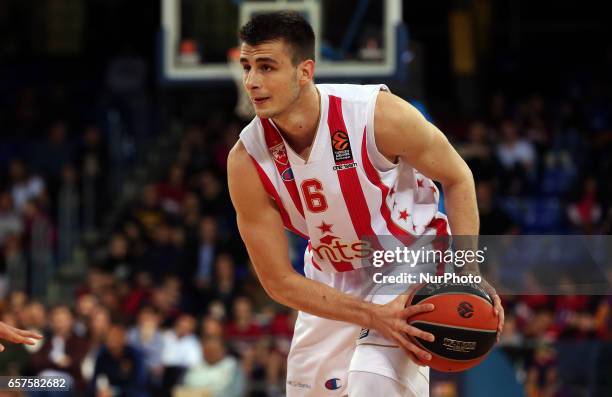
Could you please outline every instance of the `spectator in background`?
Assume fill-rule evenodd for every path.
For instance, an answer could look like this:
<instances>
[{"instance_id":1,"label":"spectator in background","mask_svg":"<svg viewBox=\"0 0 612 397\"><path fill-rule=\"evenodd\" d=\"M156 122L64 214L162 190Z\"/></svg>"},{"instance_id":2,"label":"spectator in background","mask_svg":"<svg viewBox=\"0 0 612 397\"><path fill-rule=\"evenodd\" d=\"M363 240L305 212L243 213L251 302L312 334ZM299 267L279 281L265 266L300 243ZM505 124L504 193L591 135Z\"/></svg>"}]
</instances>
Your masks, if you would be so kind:
<instances>
[{"instance_id":1,"label":"spectator in background","mask_svg":"<svg viewBox=\"0 0 612 397\"><path fill-rule=\"evenodd\" d=\"M20 290L25 290L27 287L27 263L25 258L21 239L17 236L11 235L6 238L5 237L4 246L0 245L0 251L2 254L0 257L0 265L2 265L6 273L5 287L6 289L1 297L8 292Z\"/></svg>"},{"instance_id":2,"label":"spectator in background","mask_svg":"<svg viewBox=\"0 0 612 397\"><path fill-rule=\"evenodd\" d=\"M191 315L183 314L176 319L173 329L166 331L163 335L163 348L161 358L164 365L168 367L179 367L186 368L192 365L198 364L201 360L201 348L200 343L194 332L195 332L196 321Z\"/></svg>"},{"instance_id":3,"label":"spectator in background","mask_svg":"<svg viewBox=\"0 0 612 397\"><path fill-rule=\"evenodd\" d=\"M64 305L60 305L53 308L50 315L50 323L51 333L46 339L42 347L37 353L33 354L31 363L34 373L40 376L63 376L69 378L76 396L84 391L84 383L81 374L81 363L87 351L88 344L86 340L74 334L73 330L74 322L74 318L70 308Z\"/></svg>"},{"instance_id":4,"label":"spectator in background","mask_svg":"<svg viewBox=\"0 0 612 397\"><path fill-rule=\"evenodd\" d=\"M488 113L488 121L490 125L496 125L498 124L508 117L509 112L508 109L508 102L506 97L503 92L499 91L495 91L492 95L489 100Z\"/></svg>"},{"instance_id":5,"label":"spectator in background","mask_svg":"<svg viewBox=\"0 0 612 397\"><path fill-rule=\"evenodd\" d=\"M287 360L294 331L295 323L297 319L298 312L292 309L286 312L277 313L269 327L269 332L271 339L271 346L265 353L267 357L264 362L265 379L267 391L269 396L282 395L280 385L282 384L282 380L286 373L287 369Z\"/></svg>"},{"instance_id":6,"label":"spectator in background","mask_svg":"<svg viewBox=\"0 0 612 397\"><path fill-rule=\"evenodd\" d=\"M196 178L197 182L196 191L199 197L201 212L202 215L217 216L227 211L228 206L228 202L227 198L224 194L224 188L218 176L209 169L198 174Z\"/></svg>"},{"instance_id":7,"label":"spectator in background","mask_svg":"<svg viewBox=\"0 0 612 397\"><path fill-rule=\"evenodd\" d=\"M168 179L157 184L157 193L162 207L166 212L174 214L180 211L181 204L183 201L187 192L186 186L184 180L184 170L180 165L175 164L169 169Z\"/></svg>"},{"instance_id":8,"label":"spectator in background","mask_svg":"<svg viewBox=\"0 0 612 397\"><path fill-rule=\"evenodd\" d=\"M290 310L277 313L269 327L270 334L273 338L274 344L274 350L286 357L289 353L291 341L293 336L295 324L298 313L296 310L290 309Z\"/></svg>"},{"instance_id":9,"label":"spectator in background","mask_svg":"<svg viewBox=\"0 0 612 397\"><path fill-rule=\"evenodd\" d=\"M0 246L4 243L5 239L10 236L20 236L24 229L23 221L14 207L12 197L8 191L0 191Z\"/></svg>"},{"instance_id":10,"label":"spectator in background","mask_svg":"<svg viewBox=\"0 0 612 397\"><path fill-rule=\"evenodd\" d=\"M556 397L560 387L556 366L557 358L557 353L552 346L541 344L535 349L533 362L527 370L527 378L525 383L526 397Z\"/></svg>"},{"instance_id":11,"label":"spectator in background","mask_svg":"<svg viewBox=\"0 0 612 397\"><path fill-rule=\"evenodd\" d=\"M137 324L130 329L127 337L128 343L141 351L143 355L145 366L147 370L147 383L154 388L159 388L163 373L162 352L163 354L164 340L160 327L161 320L158 312L153 308L149 306L145 306L140 311L137 318Z\"/></svg>"},{"instance_id":12,"label":"spectator in background","mask_svg":"<svg viewBox=\"0 0 612 397\"><path fill-rule=\"evenodd\" d=\"M132 214L137 221L143 226L147 237L151 239L154 236L156 228L165 220L165 214L159 204L159 199L157 194L157 190L154 184L148 184L143 189L140 203L138 203L132 211Z\"/></svg>"},{"instance_id":13,"label":"spectator in background","mask_svg":"<svg viewBox=\"0 0 612 397\"><path fill-rule=\"evenodd\" d=\"M141 307L150 302L153 285L153 281L150 273L145 271L139 271L135 276L133 281L130 286L130 289L121 303L121 310L124 315L129 318L134 318Z\"/></svg>"},{"instance_id":14,"label":"spectator in background","mask_svg":"<svg viewBox=\"0 0 612 397\"><path fill-rule=\"evenodd\" d=\"M162 390L167 394L177 384L188 368L200 364L202 360L201 345L194 332L196 323L193 317L186 314L182 314L177 319L174 325L173 329L166 331L163 335L163 348L161 358L164 368L164 372Z\"/></svg>"},{"instance_id":15,"label":"spectator in background","mask_svg":"<svg viewBox=\"0 0 612 397\"><path fill-rule=\"evenodd\" d=\"M99 353L104 343L112 323L110 313L108 309L101 305L95 305L87 315L87 325L88 349L81 366L81 372L85 381L90 382L93 377L95 369L95 364Z\"/></svg>"},{"instance_id":16,"label":"spectator in background","mask_svg":"<svg viewBox=\"0 0 612 397\"><path fill-rule=\"evenodd\" d=\"M132 257L131 252L128 248L128 242L125 236L120 233L116 233L110 239L108 251L108 257L104 263L103 269L121 279L125 279L131 276L135 270L136 266L135 262Z\"/></svg>"},{"instance_id":17,"label":"spectator in background","mask_svg":"<svg viewBox=\"0 0 612 397\"><path fill-rule=\"evenodd\" d=\"M146 243L143 236L144 232L142 226L133 220L126 220L122 226L122 233L127 240L128 244L130 248L129 253L131 258L133 258L135 263L144 256L147 248Z\"/></svg>"},{"instance_id":18,"label":"spectator in background","mask_svg":"<svg viewBox=\"0 0 612 397\"><path fill-rule=\"evenodd\" d=\"M93 397L146 397L150 395L146 389L146 372L144 362L139 351L127 343L124 325L112 324L109 330L103 346L96 360L94 373L89 390L89 395Z\"/></svg>"},{"instance_id":19,"label":"spectator in background","mask_svg":"<svg viewBox=\"0 0 612 397\"><path fill-rule=\"evenodd\" d=\"M232 256L226 253L225 253L218 256L215 262L215 279L212 290L212 299L220 302L224 305L225 313L231 313L235 307L235 300L241 292L241 287L237 284L234 260Z\"/></svg>"},{"instance_id":20,"label":"spectator in background","mask_svg":"<svg viewBox=\"0 0 612 397\"><path fill-rule=\"evenodd\" d=\"M476 191L480 222L480 233L483 235L493 235L516 234L520 231L510 218L499 206L494 199L492 183L489 181L481 181L477 183Z\"/></svg>"},{"instance_id":21,"label":"spectator in background","mask_svg":"<svg viewBox=\"0 0 612 397\"><path fill-rule=\"evenodd\" d=\"M13 313L18 313L24 310L27 304L29 299L27 293L22 290L16 290L11 292L8 298L8 305L7 310Z\"/></svg>"},{"instance_id":22,"label":"spectator in background","mask_svg":"<svg viewBox=\"0 0 612 397\"><path fill-rule=\"evenodd\" d=\"M15 159L10 162L9 168L9 172L11 187L11 194L13 199L13 203L18 212L22 212L27 202L31 200L37 199L42 196L46 189L44 180L39 176L30 174L26 165L22 160Z\"/></svg>"},{"instance_id":23,"label":"spectator in background","mask_svg":"<svg viewBox=\"0 0 612 397\"><path fill-rule=\"evenodd\" d=\"M24 316L22 322L22 326L27 329L38 333L42 335L46 332L48 328L47 319L47 311L45 307L41 302L35 301L30 301L24 309ZM42 343L36 345L39 347L42 347ZM28 350L32 352L29 346Z\"/></svg>"},{"instance_id":24,"label":"spectator in background","mask_svg":"<svg viewBox=\"0 0 612 397\"><path fill-rule=\"evenodd\" d=\"M602 206L599 200L598 193L598 187L596 179L591 176L587 176L582 182L582 187L576 197L567 207L567 215L571 224L579 233L588 234L594 234L602 219Z\"/></svg>"},{"instance_id":25,"label":"spectator in background","mask_svg":"<svg viewBox=\"0 0 612 397\"><path fill-rule=\"evenodd\" d=\"M33 158L33 164L37 170L44 172L50 186L50 192L55 193L59 184L60 175L63 167L73 160L73 150L67 139L68 131L68 126L64 120L58 120L51 125L48 134L47 141L40 145L37 152Z\"/></svg>"},{"instance_id":26,"label":"spectator in background","mask_svg":"<svg viewBox=\"0 0 612 397\"><path fill-rule=\"evenodd\" d=\"M188 164L187 174L197 173L205 169L209 168L211 161L211 156L209 150L209 146L207 141L205 132L201 126L193 124L187 127L184 137L181 142L178 159L182 164Z\"/></svg>"},{"instance_id":27,"label":"spectator in background","mask_svg":"<svg viewBox=\"0 0 612 397\"><path fill-rule=\"evenodd\" d=\"M257 341L257 339L263 335L263 331L259 325L255 322L252 304L248 297L242 296L235 298L233 306L233 315L231 320L226 324L225 333L231 348L238 353L241 354L246 351L249 347L253 347Z\"/></svg>"},{"instance_id":28,"label":"spectator in background","mask_svg":"<svg viewBox=\"0 0 612 397\"><path fill-rule=\"evenodd\" d=\"M29 290L32 296L38 299L44 299L48 283L52 276L53 268L54 229L49 217L40 204L34 201L27 201L23 207L23 211L26 227L26 243L27 257L29 261L29 267L31 283Z\"/></svg>"},{"instance_id":29,"label":"spectator in background","mask_svg":"<svg viewBox=\"0 0 612 397\"><path fill-rule=\"evenodd\" d=\"M515 316L511 314L505 318L504 331L500 337L499 345L506 347L514 347L519 348L523 342L522 335L517 328Z\"/></svg>"},{"instance_id":30,"label":"spectator in background","mask_svg":"<svg viewBox=\"0 0 612 397\"><path fill-rule=\"evenodd\" d=\"M58 236L58 255L60 264L71 261L74 248L77 244L80 236L79 232L81 223L80 219L81 201L78 183L78 176L75 167L71 164L65 164L61 173L61 180L57 196L57 214Z\"/></svg>"},{"instance_id":31,"label":"spectator in background","mask_svg":"<svg viewBox=\"0 0 612 397\"><path fill-rule=\"evenodd\" d=\"M83 212L83 224L85 231L89 231L98 227L102 214L108 206L107 193L107 189L108 183L106 170L109 170L108 159L108 152L107 147L102 140L99 129L94 125L89 125L85 129L82 135L82 141L79 153L78 164L82 174Z\"/></svg>"},{"instance_id":32,"label":"spectator in background","mask_svg":"<svg viewBox=\"0 0 612 397\"><path fill-rule=\"evenodd\" d=\"M221 247L218 236L218 229L216 220L211 216L206 216L200 219L199 240L199 244L197 254L197 265L194 276L193 281L197 294L197 300L204 299L209 297L213 281L213 274L215 263Z\"/></svg>"},{"instance_id":33,"label":"spectator in background","mask_svg":"<svg viewBox=\"0 0 612 397\"><path fill-rule=\"evenodd\" d=\"M165 321L165 325L176 321L181 312L181 281L176 277L170 276L166 278L161 286L154 287L151 292L151 303L160 314Z\"/></svg>"},{"instance_id":34,"label":"spectator in background","mask_svg":"<svg viewBox=\"0 0 612 397\"><path fill-rule=\"evenodd\" d=\"M76 315L74 329L75 334L79 336L84 336L88 333L90 317L94 310L98 308L99 303L97 297L90 293L85 293L77 296L76 309Z\"/></svg>"},{"instance_id":35,"label":"spectator in background","mask_svg":"<svg viewBox=\"0 0 612 397\"><path fill-rule=\"evenodd\" d=\"M218 319L211 316L207 316L202 319L200 327L200 334L203 338L212 337L216 337L223 338L224 334L224 330L222 322Z\"/></svg>"},{"instance_id":36,"label":"spectator in background","mask_svg":"<svg viewBox=\"0 0 612 397\"><path fill-rule=\"evenodd\" d=\"M198 252L198 245L200 244L201 216L200 205L198 197L194 192L190 191L185 197L182 203L181 212L181 220L185 234L185 242L187 249L191 256L189 260L193 263L193 267L189 272L190 273L183 275L189 279L189 285L191 285L195 270Z\"/></svg>"},{"instance_id":37,"label":"spectator in background","mask_svg":"<svg viewBox=\"0 0 612 397\"><path fill-rule=\"evenodd\" d=\"M176 245L173 241L173 229L167 224L163 222L158 225L153 233L153 239L145 255L143 266L147 266L144 269L152 275L154 282L159 283L165 277L172 274L176 276L183 267L182 263L184 259L181 247Z\"/></svg>"},{"instance_id":38,"label":"spectator in background","mask_svg":"<svg viewBox=\"0 0 612 397\"><path fill-rule=\"evenodd\" d=\"M536 152L533 144L519 135L516 125L511 120L506 120L500 124L501 141L497 144L497 157L504 170L503 177L507 178L510 194L517 194L526 192L528 182L535 179L536 163L537 161Z\"/></svg>"},{"instance_id":39,"label":"spectator in background","mask_svg":"<svg viewBox=\"0 0 612 397\"><path fill-rule=\"evenodd\" d=\"M222 135L218 141L219 142L214 148L215 169L223 175L225 175L227 167L227 159L230 151L237 141L238 141L240 132L242 128L241 122L235 118L225 124L225 129Z\"/></svg>"},{"instance_id":40,"label":"spectator in background","mask_svg":"<svg viewBox=\"0 0 612 397\"><path fill-rule=\"evenodd\" d=\"M222 339L218 337L204 337L202 344L203 358L205 359L199 364L190 367L186 373L182 383L185 387L205 390L211 393L212 397L240 397L245 395L245 378L241 370L240 365L237 359L227 354L227 350Z\"/></svg>"},{"instance_id":41,"label":"spectator in background","mask_svg":"<svg viewBox=\"0 0 612 397\"><path fill-rule=\"evenodd\" d=\"M469 125L467 141L458 145L456 149L466 162L477 179L490 179L496 176L495 169L497 165L495 159L492 146L488 141L488 135L487 127L483 121L476 121Z\"/></svg>"}]
</instances>

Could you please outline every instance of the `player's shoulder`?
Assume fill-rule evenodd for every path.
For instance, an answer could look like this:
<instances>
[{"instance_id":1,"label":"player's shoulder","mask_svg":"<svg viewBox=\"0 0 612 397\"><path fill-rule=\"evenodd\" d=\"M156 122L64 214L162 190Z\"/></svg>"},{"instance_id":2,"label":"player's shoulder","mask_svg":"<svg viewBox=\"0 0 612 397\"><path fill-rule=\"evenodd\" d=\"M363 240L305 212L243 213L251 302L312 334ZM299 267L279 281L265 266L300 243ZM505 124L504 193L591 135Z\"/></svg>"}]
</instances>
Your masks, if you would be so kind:
<instances>
[{"instance_id":1,"label":"player's shoulder","mask_svg":"<svg viewBox=\"0 0 612 397\"><path fill-rule=\"evenodd\" d=\"M244 169L245 166L249 166L251 162L251 158L244 144L240 138L232 148L229 152L227 160L227 164L228 174L231 174L235 172L239 172L240 170Z\"/></svg>"},{"instance_id":2,"label":"player's shoulder","mask_svg":"<svg viewBox=\"0 0 612 397\"><path fill-rule=\"evenodd\" d=\"M370 102L373 96L377 95L379 91L389 91L388 87L383 84L371 84L367 85L349 84L317 84L317 88L322 92L328 95L332 95L340 98L343 100L354 102Z\"/></svg>"}]
</instances>

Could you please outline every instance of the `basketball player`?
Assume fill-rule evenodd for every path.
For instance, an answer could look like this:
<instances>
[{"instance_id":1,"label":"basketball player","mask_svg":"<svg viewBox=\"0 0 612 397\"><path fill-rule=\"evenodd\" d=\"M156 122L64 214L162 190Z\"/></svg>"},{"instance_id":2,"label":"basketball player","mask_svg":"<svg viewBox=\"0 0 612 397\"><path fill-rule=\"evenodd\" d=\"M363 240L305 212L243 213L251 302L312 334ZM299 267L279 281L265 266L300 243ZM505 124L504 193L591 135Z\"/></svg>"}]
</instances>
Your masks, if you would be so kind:
<instances>
[{"instance_id":1,"label":"basketball player","mask_svg":"<svg viewBox=\"0 0 612 397\"><path fill-rule=\"evenodd\" d=\"M258 115L242 132L228 159L228 172L230 195L237 213L238 226L262 286L274 300L300 311L288 359L287 396L339 396L362 397L429 396L429 390L428 353L410 341L409 335L432 341L434 336L407 325L406 318L435 308L430 303L405 307L407 295L366 299L358 294L364 272L356 271L374 247L363 239L367 236L392 235L403 238L450 233L446 217L437 211L439 193L430 178L439 181L444 189L450 226L456 235L477 235L479 222L472 173L442 133L409 104L388 92L386 86L314 85L314 34L309 24L297 13L280 12L255 16L240 29L243 82ZM284 228L309 239L304 261L305 278L291 267ZM493 297L501 331L504 317L499 297L487 286Z\"/></svg>"},{"instance_id":2,"label":"basketball player","mask_svg":"<svg viewBox=\"0 0 612 397\"><path fill-rule=\"evenodd\" d=\"M22 330L14 327L4 322L0 321L0 340L5 340L14 343L28 344L31 345L35 344L35 339L41 339L42 335L32 331ZM5 347L0 343L0 352L4 351Z\"/></svg>"}]
</instances>

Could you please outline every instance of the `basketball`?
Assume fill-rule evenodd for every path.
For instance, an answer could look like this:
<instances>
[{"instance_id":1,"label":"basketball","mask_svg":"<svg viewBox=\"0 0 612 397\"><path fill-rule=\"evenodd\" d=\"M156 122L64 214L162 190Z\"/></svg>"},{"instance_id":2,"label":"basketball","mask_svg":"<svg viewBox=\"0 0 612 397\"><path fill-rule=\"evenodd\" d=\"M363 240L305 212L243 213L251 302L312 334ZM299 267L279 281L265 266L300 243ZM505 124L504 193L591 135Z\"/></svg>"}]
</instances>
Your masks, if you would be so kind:
<instances>
[{"instance_id":1,"label":"basketball","mask_svg":"<svg viewBox=\"0 0 612 397\"><path fill-rule=\"evenodd\" d=\"M414 290L408 301L409 305L432 303L435 307L434 311L414 315L407 320L409 324L435 336L435 340L431 342L418 338L412 338L415 343L432 355L432 359L425 364L436 370L444 372L459 372L475 366L483 360L494 345L496 340L497 319L494 313L492 300L486 292L476 284L430 284L422 284Z\"/></svg>"}]
</instances>

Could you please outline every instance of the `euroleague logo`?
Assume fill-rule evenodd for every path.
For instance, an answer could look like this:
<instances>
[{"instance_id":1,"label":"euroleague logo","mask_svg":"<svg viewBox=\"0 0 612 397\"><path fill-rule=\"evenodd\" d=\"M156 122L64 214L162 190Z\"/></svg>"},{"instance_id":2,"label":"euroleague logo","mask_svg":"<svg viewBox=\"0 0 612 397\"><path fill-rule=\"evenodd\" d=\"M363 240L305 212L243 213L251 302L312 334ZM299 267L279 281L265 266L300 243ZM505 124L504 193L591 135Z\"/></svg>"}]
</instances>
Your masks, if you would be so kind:
<instances>
[{"instance_id":1,"label":"euroleague logo","mask_svg":"<svg viewBox=\"0 0 612 397\"><path fill-rule=\"evenodd\" d=\"M342 386L340 382L341 379L337 378L330 378L332 379L328 379L325 383L325 387L329 390L336 390L341 388Z\"/></svg>"},{"instance_id":2,"label":"euroleague logo","mask_svg":"<svg viewBox=\"0 0 612 397\"><path fill-rule=\"evenodd\" d=\"M347 133L343 131L339 130L338 130L333 133L332 138L333 146L335 150L345 150L347 149L349 145L349 141Z\"/></svg>"},{"instance_id":3,"label":"euroleague logo","mask_svg":"<svg viewBox=\"0 0 612 397\"><path fill-rule=\"evenodd\" d=\"M470 318L474 315L474 310L473 305L468 302L464 302L466 301L460 303L457 307L457 311L460 316L464 318Z\"/></svg>"}]
</instances>

